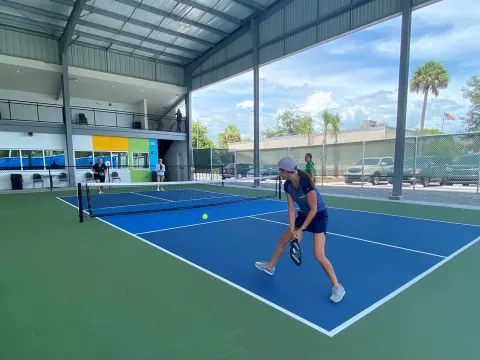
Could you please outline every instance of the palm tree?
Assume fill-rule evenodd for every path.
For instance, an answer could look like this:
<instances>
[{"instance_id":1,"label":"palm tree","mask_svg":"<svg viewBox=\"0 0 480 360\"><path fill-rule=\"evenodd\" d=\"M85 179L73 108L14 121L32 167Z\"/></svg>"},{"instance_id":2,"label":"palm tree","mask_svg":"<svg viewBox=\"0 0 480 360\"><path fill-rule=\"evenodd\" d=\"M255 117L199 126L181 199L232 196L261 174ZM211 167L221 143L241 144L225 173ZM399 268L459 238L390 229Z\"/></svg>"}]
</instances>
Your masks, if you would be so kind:
<instances>
[{"instance_id":1,"label":"palm tree","mask_svg":"<svg viewBox=\"0 0 480 360\"><path fill-rule=\"evenodd\" d=\"M333 115L327 110L324 110L321 114L322 131L324 136L323 138L323 142L321 143L326 144L327 142L327 135L329 134L330 126L331 128L332 119Z\"/></svg>"},{"instance_id":2,"label":"palm tree","mask_svg":"<svg viewBox=\"0 0 480 360\"><path fill-rule=\"evenodd\" d=\"M327 135L332 135L335 139L335 143L337 143L339 134L341 130L342 122L341 116L337 113L333 114L327 110L324 110L321 115L323 132L323 144L326 145L327 143ZM334 173L338 172L338 161L335 161L339 154L336 153L337 147L334 147ZM326 161L326 154L324 154L322 161ZM324 166L324 173L321 175L326 175L326 166ZM324 145L325 152L327 151L327 147Z\"/></svg>"},{"instance_id":3,"label":"palm tree","mask_svg":"<svg viewBox=\"0 0 480 360\"><path fill-rule=\"evenodd\" d=\"M342 121L342 117L340 114L336 113L332 116L330 124L330 133L335 139L335 143L339 142L338 141L338 135L339 135L341 131Z\"/></svg>"},{"instance_id":4,"label":"palm tree","mask_svg":"<svg viewBox=\"0 0 480 360\"><path fill-rule=\"evenodd\" d=\"M338 135L340 134L341 130L342 122L342 118L340 114L336 113L332 116L331 120L330 129L330 134L334 137L335 141L335 144L339 143L338 142ZM334 161L333 176L338 176L339 171L340 154L339 147L338 145L334 145L333 159Z\"/></svg>"},{"instance_id":5,"label":"palm tree","mask_svg":"<svg viewBox=\"0 0 480 360\"><path fill-rule=\"evenodd\" d=\"M436 98L439 94L439 89L444 89L448 87L450 76L448 72L440 62L436 61L426 61L423 65L417 67L410 82L410 92L414 93L418 93L422 92L424 95L424 101L423 105L420 130L423 131L424 127L425 118L428 95L430 91Z\"/></svg>"}]
</instances>

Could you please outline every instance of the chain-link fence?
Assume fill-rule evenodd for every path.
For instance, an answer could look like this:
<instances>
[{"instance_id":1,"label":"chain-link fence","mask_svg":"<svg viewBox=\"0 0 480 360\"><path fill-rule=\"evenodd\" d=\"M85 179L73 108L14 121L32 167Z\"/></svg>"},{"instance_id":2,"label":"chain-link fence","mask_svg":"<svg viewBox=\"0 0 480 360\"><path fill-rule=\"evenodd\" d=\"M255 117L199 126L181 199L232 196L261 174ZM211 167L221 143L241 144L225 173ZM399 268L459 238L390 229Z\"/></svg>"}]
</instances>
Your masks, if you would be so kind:
<instances>
[{"instance_id":1,"label":"chain-link fence","mask_svg":"<svg viewBox=\"0 0 480 360\"><path fill-rule=\"evenodd\" d=\"M317 183L324 185L377 186L391 188L393 181L395 149L395 139L319 145L314 146L276 149L266 149L260 150L260 164L275 164L282 156L292 156L297 162L300 169L305 168L305 154L310 153L313 157L313 161L315 165ZM463 186L466 190L479 192L480 184L480 133L462 133L445 135L432 135L406 138L402 178L404 187L414 189L420 185L426 188L434 186ZM253 150L236 150L236 156L237 162L253 162Z\"/></svg>"},{"instance_id":2,"label":"chain-link fence","mask_svg":"<svg viewBox=\"0 0 480 360\"><path fill-rule=\"evenodd\" d=\"M204 148L206 149L193 149L193 158L194 164L192 165L194 176L192 176L192 180L212 180L235 176L237 175L237 171L235 151L224 149Z\"/></svg>"}]
</instances>

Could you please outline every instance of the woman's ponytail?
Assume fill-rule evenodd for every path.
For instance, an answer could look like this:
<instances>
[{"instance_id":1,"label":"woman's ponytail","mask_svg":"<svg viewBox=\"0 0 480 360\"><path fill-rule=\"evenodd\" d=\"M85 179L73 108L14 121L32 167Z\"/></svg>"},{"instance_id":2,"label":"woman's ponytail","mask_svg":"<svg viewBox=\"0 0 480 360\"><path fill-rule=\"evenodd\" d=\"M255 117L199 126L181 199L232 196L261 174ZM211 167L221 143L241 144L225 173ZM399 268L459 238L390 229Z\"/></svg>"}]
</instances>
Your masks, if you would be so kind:
<instances>
[{"instance_id":1,"label":"woman's ponytail","mask_svg":"<svg viewBox=\"0 0 480 360\"><path fill-rule=\"evenodd\" d=\"M300 177L303 177L308 179L310 183L310 184L314 189L315 187L315 183L312 179L307 173L302 170L297 169L297 171Z\"/></svg>"}]
</instances>

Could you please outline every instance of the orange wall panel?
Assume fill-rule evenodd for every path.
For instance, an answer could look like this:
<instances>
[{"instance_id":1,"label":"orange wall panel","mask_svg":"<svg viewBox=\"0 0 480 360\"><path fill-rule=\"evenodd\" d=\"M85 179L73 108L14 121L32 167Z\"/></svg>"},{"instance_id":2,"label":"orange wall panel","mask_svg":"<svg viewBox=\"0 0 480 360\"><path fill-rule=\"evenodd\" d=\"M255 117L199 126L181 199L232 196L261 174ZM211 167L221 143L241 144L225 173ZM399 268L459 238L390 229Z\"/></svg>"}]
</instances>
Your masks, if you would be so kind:
<instances>
[{"instance_id":1,"label":"orange wall panel","mask_svg":"<svg viewBox=\"0 0 480 360\"><path fill-rule=\"evenodd\" d=\"M95 151L110 150L110 137L106 136L97 136L93 135L92 138L93 150Z\"/></svg>"},{"instance_id":2,"label":"orange wall panel","mask_svg":"<svg viewBox=\"0 0 480 360\"><path fill-rule=\"evenodd\" d=\"M129 145L128 138L120 137L110 137L110 146L112 151L123 151L128 152L129 148Z\"/></svg>"},{"instance_id":3,"label":"orange wall panel","mask_svg":"<svg viewBox=\"0 0 480 360\"><path fill-rule=\"evenodd\" d=\"M96 151L123 151L128 152L128 138L119 137L97 136L92 136L93 150Z\"/></svg>"}]
</instances>

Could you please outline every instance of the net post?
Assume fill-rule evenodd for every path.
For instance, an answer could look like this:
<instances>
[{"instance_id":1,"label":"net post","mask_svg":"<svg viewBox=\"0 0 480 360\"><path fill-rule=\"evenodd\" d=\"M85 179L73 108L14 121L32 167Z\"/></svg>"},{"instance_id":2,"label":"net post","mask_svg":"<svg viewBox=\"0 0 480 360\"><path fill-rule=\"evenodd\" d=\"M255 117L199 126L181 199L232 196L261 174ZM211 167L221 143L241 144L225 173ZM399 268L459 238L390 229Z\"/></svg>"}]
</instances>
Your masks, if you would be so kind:
<instances>
[{"instance_id":1,"label":"net post","mask_svg":"<svg viewBox=\"0 0 480 360\"><path fill-rule=\"evenodd\" d=\"M87 204L90 217L92 217L93 216L91 204L90 191L87 183L85 188L86 190L86 192Z\"/></svg>"},{"instance_id":2,"label":"net post","mask_svg":"<svg viewBox=\"0 0 480 360\"><path fill-rule=\"evenodd\" d=\"M80 223L83 223L84 219L83 212L83 203L82 188L81 183L78 183L77 187L77 191L78 205L79 215Z\"/></svg>"},{"instance_id":3,"label":"net post","mask_svg":"<svg viewBox=\"0 0 480 360\"><path fill-rule=\"evenodd\" d=\"M281 179L280 174L277 179L278 179L277 184L278 182L278 197L280 201L281 199Z\"/></svg>"},{"instance_id":4,"label":"net post","mask_svg":"<svg viewBox=\"0 0 480 360\"><path fill-rule=\"evenodd\" d=\"M49 176L49 180L50 190L53 191L53 183L51 171L51 167L49 167L48 170Z\"/></svg>"}]
</instances>

